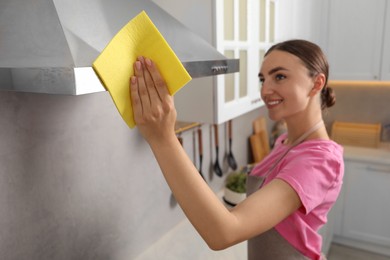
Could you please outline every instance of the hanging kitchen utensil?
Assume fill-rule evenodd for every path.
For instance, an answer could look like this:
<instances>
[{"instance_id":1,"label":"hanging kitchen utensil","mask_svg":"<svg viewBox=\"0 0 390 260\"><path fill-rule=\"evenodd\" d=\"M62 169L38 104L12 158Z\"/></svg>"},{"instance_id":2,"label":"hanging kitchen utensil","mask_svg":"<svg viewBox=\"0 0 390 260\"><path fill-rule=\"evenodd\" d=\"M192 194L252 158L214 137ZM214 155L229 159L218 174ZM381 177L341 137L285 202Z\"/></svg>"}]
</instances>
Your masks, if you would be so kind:
<instances>
[{"instance_id":1,"label":"hanging kitchen utensil","mask_svg":"<svg viewBox=\"0 0 390 260\"><path fill-rule=\"evenodd\" d=\"M202 135L202 131L200 127L198 130L198 143L199 159L199 172L203 179L205 180L205 179L202 173L202 168L203 152Z\"/></svg>"},{"instance_id":2,"label":"hanging kitchen utensil","mask_svg":"<svg viewBox=\"0 0 390 260\"><path fill-rule=\"evenodd\" d=\"M227 157L228 165L229 165L231 169L236 170L237 168L237 164L232 152L232 120L229 120L228 123L228 131L229 145L229 149Z\"/></svg>"},{"instance_id":3,"label":"hanging kitchen utensil","mask_svg":"<svg viewBox=\"0 0 390 260\"><path fill-rule=\"evenodd\" d=\"M218 132L218 126L216 123L214 126L215 143L216 157L216 161L215 161L213 169L217 176L222 177L223 173L220 167L219 162L219 154L218 156L219 151L219 147Z\"/></svg>"}]
</instances>

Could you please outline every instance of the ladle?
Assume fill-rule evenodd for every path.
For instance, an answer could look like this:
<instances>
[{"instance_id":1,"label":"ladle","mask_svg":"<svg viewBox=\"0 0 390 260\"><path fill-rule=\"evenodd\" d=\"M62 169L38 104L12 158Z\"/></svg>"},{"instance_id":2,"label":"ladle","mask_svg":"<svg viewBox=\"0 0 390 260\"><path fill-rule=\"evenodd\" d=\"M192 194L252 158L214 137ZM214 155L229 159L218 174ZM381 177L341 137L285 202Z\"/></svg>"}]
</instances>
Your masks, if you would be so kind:
<instances>
[{"instance_id":1,"label":"ladle","mask_svg":"<svg viewBox=\"0 0 390 260\"><path fill-rule=\"evenodd\" d=\"M216 123L214 126L215 143L216 157L216 158L213 169L214 169L214 171L217 176L222 177L223 173L220 167L219 162L219 149L218 132L218 126Z\"/></svg>"},{"instance_id":2,"label":"ladle","mask_svg":"<svg viewBox=\"0 0 390 260\"><path fill-rule=\"evenodd\" d=\"M202 173L202 166L203 154L203 150L202 135L202 131L200 127L198 130L198 140L199 156L199 172L203 179L205 180L205 179Z\"/></svg>"},{"instance_id":3,"label":"ladle","mask_svg":"<svg viewBox=\"0 0 390 260\"><path fill-rule=\"evenodd\" d=\"M227 161L229 166L234 170L238 169L237 168L237 164L232 152L232 120L229 120L228 123L228 129L229 147L229 151L227 157Z\"/></svg>"}]
</instances>

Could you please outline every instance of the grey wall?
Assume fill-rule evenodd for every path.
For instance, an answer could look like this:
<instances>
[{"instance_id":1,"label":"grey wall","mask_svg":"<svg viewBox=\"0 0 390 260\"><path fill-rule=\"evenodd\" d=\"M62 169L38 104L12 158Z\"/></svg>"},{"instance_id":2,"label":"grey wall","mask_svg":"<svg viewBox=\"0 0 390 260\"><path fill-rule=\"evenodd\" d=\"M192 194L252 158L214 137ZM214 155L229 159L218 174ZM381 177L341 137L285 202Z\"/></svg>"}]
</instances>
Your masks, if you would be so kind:
<instances>
[{"instance_id":1,"label":"grey wall","mask_svg":"<svg viewBox=\"0 0 390 260\"><path fill-rule=\"evenodd\" d=\"M107 92L81 96L60 96L7 92L0 92L0 259L10 260L31 259L81 259L85 260L92 259L133 259L183 219L184 215L181 210L174 202L157 164L148 146L136 130L129 130L122 120ZM264 108L234 120L234 137L233 146L235 155L240 166L248 162L248 137L252 132L251 121L264 112ZM223 179L216 177L210 171L210 155L214 161L210 125L203 125L205 153L203 170L212 189L217 192L222 188ZM183 133L184 146L191 159L195 158L193 148L193 131ZM221 152L220 161L224 156L224 129L220 127ZM190 247L191 241L186 241Z\"/></svg>"}]
</instances>

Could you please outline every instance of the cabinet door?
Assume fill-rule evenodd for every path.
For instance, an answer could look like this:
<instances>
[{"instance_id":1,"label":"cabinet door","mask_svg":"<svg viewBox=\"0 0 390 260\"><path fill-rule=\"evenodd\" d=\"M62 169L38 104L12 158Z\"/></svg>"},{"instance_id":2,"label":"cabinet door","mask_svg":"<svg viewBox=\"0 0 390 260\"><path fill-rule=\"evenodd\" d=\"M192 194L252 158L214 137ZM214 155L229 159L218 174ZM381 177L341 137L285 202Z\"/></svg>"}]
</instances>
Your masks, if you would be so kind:
<instances>
[{"instance_id":1,"label":"cabinet door","mask_svg":"<svg viewBox=\"0 0 390 260\"><path fill-rule=\"evenodd\" d=\"M278 9L276 20L277 21L276 28L276 42L292 39L303 39L311 41L319 45L323 48L326 44L327 20L328 16L329 0L277 0Z\"/></svg>"},{"instance_id":2,"label":"cabinet door","mask_svg":"<svg viewBox=\"0 0 390 260\"><path fill-rule=\"evenodd\" d=\"M347 172L348 171L349 173L349 164L345 166L345 172L343 184L342 188L335 204L332 209L334 212L334 225L333 232L335 236L340 236L340 238L343 234L342 231L344 215L345 195L345 190L347 185L346 182L347 176L346 178Z\"/></svg>"},{"instance_id":3,"label":"cabinet door","mask_svg":"<svg viewBox=\"0 0 390 260\"><path fill-rule=\"evenodd\" d=\"M390 165L368 164L357 162L346 162L344 185L344 202L342 228L342 236L353 239L378 245L386 246L390 246L390 227L389 223L390 217L390 206L389 202L390 194Z\"/></svg>"},{"instance_id":4,"label":"cabinet door","mask_svg":"<svg viewBox=\"0 0 390 260\"><path fill-rule=\"evenodd\" d=\"M255 109L264 104L260 97L260 84L257 76L259 71L262 58L266 50L274 43L275 27L275 0L216 0L216 37L217 49L227 57L240 59L240 73L217 76L215 93L216 99L216 119L217 123L221 123Z\"/></svg>"},{"instance_id":5,"label":"cabinet door","mask_svg":"<svg viewBox=\"0 0 390 260\"><path fill-rule=\"evenodd\" d=\"M386 0L377 0L373 1L365 0L330 0L328 47L328 56L330 63L330 75L332 79L347 80L374 80L379 79L380 72L385 12L386 12Z\"/></svg>"},{"instance_id":6,"label":"cabinet door","mask_svg":"<svg viewBox=\"0 0 390 260\"><path fill-rule=\"evenodd\" d=\"M386 15L384 29L383 53L382 58L381 80L390 81L390 3L388 0L386 3Z\"/></svg>"}]
</instances>

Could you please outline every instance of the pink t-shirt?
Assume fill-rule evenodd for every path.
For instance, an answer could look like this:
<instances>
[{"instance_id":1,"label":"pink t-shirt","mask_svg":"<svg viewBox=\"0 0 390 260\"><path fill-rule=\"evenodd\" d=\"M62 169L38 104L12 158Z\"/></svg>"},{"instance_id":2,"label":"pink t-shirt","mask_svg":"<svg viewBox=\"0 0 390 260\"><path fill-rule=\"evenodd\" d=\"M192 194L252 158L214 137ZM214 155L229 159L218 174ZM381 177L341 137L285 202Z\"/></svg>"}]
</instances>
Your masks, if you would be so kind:
<instances>
[{"instance_id":1,"label":"pink t-shirt","mask_svg":"<svg viewBox=\"0 0 390 260\"><path fill-rule=\"evenodd\" d=\"M288 183L297 193L302 203L302 207L275 226L275 229L294 247L304 255L312 259L320 259L322 243L322 237L318 234L318 230L327 222L327 214L335 202L339 194L341 188L344 171L343 154L343 148L335 142L327 140L316 139L306 141L291 149L268 176L263 185L265 185L275 178L281 179ZM272 151L263 161L252 170L251 175L260 176L265 175L273 164L289 147L281 142L287 137L285 133L278 138Z\"/></svg>"}]
</instances>

